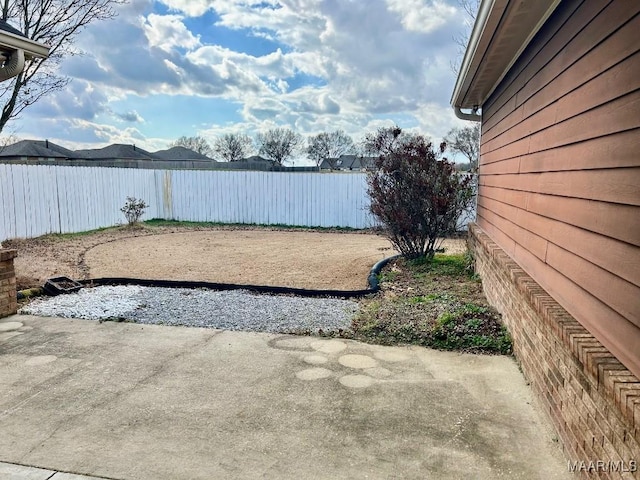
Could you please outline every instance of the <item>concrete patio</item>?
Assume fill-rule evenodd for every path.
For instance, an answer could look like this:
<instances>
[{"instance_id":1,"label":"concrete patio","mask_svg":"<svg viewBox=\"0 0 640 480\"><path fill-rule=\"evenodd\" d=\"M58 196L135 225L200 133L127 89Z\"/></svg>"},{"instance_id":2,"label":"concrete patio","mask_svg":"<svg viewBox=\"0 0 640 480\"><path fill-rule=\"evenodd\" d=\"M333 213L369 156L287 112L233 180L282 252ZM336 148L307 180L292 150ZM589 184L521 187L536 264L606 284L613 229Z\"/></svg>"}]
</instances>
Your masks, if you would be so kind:
<instances>
[{"instance_id":1,"label":"concrete patio","mask_svg":"<svg viewBox=\"0 0 640 480\"><path fill-rule=\"evenodd\" d=\"M72 474L123 480L246 478L400 478L557 479L570 477L563 455L512 357L463 355L414 347L381 347L343 340L118 323L15 315L0 321L0 463L0 477L9 479L87 480Z\"/></svg>"}]
</instances>

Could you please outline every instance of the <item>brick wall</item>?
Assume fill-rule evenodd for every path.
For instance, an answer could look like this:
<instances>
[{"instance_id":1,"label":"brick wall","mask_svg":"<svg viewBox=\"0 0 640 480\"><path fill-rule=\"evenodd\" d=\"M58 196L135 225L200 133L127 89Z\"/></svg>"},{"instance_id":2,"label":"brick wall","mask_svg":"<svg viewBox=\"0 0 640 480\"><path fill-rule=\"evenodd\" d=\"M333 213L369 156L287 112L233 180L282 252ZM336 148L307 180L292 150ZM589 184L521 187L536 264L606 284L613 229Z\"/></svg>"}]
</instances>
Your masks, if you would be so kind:
<instances>
[{"instance_id":1,"label":"brick wall","mask_svg":"<svg viewBox=\"0 0 640 480\"><path fill-rule=\"evenodd\" d=\"M17 255L17 250L0 249L0 318L17 313L16 281L13 260Z\"/></svg>"},{"instance_id":2,"label":"brick wall","mask_svg":"<svg viewBox=\"0 0 640 480\"><path fill-rule=\"evenodd\" d=\"M503 319L513 338L514 352L524 374L554 425L568 461L580 471L583 478L611 478L640 479L640 381L552 298L476 225L471 223L469 230L469 246L475 257L476 270L482 279L485 293L490 303L502 313Z\"/></svg>"}]
</instances>

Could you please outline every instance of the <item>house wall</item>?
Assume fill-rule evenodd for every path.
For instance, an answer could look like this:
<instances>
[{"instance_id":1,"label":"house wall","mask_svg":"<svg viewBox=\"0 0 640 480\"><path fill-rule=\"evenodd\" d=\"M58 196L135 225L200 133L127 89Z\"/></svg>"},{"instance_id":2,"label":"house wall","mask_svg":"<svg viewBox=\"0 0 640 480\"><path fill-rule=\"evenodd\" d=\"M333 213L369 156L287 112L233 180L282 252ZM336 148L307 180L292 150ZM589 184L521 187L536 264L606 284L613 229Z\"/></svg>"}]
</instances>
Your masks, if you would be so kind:
<instances>
[{"instance_id":1,"label":"house wall","mask_svg":"<svg viewBox=\"0 0 640 480\"><path fill-rule=\"evenodd\" d=\"M482 129L477 224L546 291L636 376L640 377L640 41L640 2L590 0L586 1L566 0L561 3L484 105Z\"/></svg>"},{"instance_id":2,"label":"house wall","mask_svg":"<svg viewBox=\"0 0 640 480\"><path fill-rule=\"evenodd\" d=\"M469 245L474 254L476 270L482 278L484 291L488 299L499 311L512 336L514 351L524 374L556 429L559 439L568 461L568 470L584 478L640 478L640 381L545 291L485 233L477 226L471 225L469 229Z\"/></svg>"}]
</instances>

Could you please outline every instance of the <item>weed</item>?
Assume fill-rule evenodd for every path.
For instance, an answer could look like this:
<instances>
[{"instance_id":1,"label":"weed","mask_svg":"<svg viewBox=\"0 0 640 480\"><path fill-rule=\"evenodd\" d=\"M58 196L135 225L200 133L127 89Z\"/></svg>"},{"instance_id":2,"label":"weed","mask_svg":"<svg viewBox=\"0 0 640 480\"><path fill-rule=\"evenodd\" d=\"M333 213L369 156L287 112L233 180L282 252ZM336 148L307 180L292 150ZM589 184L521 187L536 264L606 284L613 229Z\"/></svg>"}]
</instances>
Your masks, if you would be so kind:
<instances>
[{"instance_id":1,"label":"weed","mask_svg":"<svg viewBox=\"0 0 640 480\"><path fill-rule=\"evenodd\" d=\"M482 320L477 318L474 318L467 320L465 324L465 327L470 330L475 330L479 329L482 324Z\"/></svg>"},{"instance_id":2,"label":"weed","mask_svg":"<svg viewBox=\"0 0 640 480\"><path fill-rule=\"evenodd\" d=\"M384 281L381 293L373 299L361 299L361 310L352 323L351 337L360 340L383 344L413 344L448 350L506 354L511 353L511 339L506 329L501 323L499 313L489 306L482 292L482 285L469 274L464 255L437 255L430 261L399 259L387 266L379 276Z\"/></svg>"},{"instance_id":3,"label":"weed","mask_svg":"<svg viewBox=\"0 0 640 480\"><path fill-rule=\"evenodd\" d=\"M408 300L409 303L414 305L416 304L425 303L429 302L433 300L432 298L428 298L431 296L413 296L415 297L410 297Z\"/></svg>"},{"instance_id":4,"label":"weed","mask_svg":"<svg viewBox=\"0 0 640 480\"><path fill-rule=\"evenodd\" d=\"M379 282L379 283L388 282L393 282L396 277L397 277L398 273L397 271L389 271L378 274L377 278Z\"/></svg>"},{"instance_id":5,"label":"weed","mask_svg":"<svg viewBox=\"0 0 640 480\"><path fill-rule=\"evenodd\" d=\"M488 312L488 308L486 306L482 306L471 303L466 303L463 307L464 312L472 314L484 314Z\"/></svg>"}]
</instances>

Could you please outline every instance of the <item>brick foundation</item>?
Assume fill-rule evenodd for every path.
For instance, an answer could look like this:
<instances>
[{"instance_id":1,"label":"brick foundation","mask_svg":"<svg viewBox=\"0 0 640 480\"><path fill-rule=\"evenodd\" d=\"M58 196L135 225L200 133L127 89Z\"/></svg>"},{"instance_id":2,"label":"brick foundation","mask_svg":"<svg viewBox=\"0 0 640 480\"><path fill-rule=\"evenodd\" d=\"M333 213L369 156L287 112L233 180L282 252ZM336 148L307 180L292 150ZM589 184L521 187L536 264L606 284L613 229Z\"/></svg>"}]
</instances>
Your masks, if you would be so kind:
<instances>
[{"instance_id":1,"label":"brick foundation","mask_svg":"<svg viewBox=\"0 0 640 480\"><path fill-rule=\"evenodd\" d=\"M477 273L481 276L485 293L490 303L500 311L513 339L514 353L524 374L556 429L568 461L582 470L582 478L611 478L640 479L640 385L640 381L549 295L515 262L475 224L470 224L468 238L470 250L474 253Z\"/></svg>"},{"instance_id":2,"label":"brick foundation","mask_svg":"<svg viewBox=\"0 0 640 480\"><path fill-rule=\"evenodd\" d=\"M17 250L0 249L0 318L17 313L16 280L14 266L14 259L17 255Z\"/></svg>"}]
</instances>

